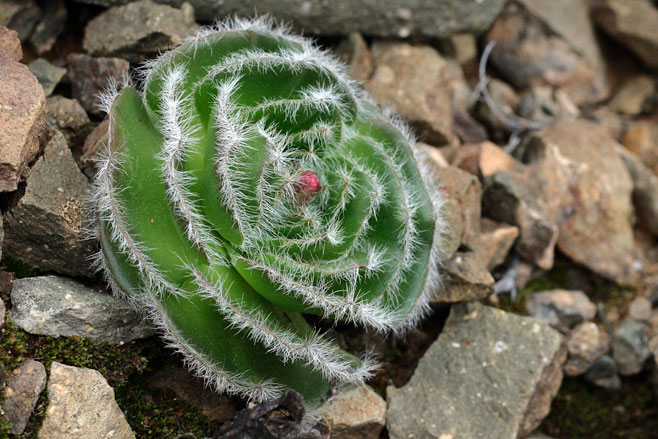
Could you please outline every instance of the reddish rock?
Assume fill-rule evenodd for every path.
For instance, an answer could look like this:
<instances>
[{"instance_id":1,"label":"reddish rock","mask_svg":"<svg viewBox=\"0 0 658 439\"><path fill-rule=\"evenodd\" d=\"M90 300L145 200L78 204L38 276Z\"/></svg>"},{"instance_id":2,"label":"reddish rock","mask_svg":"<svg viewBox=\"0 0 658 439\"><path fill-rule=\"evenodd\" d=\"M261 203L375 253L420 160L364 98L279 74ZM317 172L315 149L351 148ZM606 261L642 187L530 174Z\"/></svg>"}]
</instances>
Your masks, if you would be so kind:
<instances>
[{"instance_id":1,"label":"reddish rock","mask_svg":"<svg viewBox=\"0 0 658 439\"><path fill-rule=\"evenodd\" d=\"M645 166L651 169L654 174L658 175L658 123L649 120L636 122L630 125L622 137L621 142L626 148L637 156Z\"/></svg>"},{"instance_id":2,"label":"reddish rock","mask_svg":"<svg viewBox=\"0 0 658 439\"><path fill-rule=\"evenodd\" d=\"M500 171L505 171L509 172L518 171L522 171L523 165L504 151L503 149L491 142L486 141L481 143L464 145L456 149L450 160L451 164L468 172L479 177L488 177Z\"/></svg>"},{"instance_id":3,"label":"reddish rock","mask_svg":"<svg viewBox=\"0 0 658 439\"><path fill-rule=\"evenodd\" d=\"M113 83L120 84L122 80L128 73L130 65L126 60L118 58L94 58L90 56L82 54L70 54L67 58L69 72L68 72L72 85L72 94L74 98L78 100L84 109L92 114L101 115L100 103L98 95L103 92Z\"/></svg>"},{"instance_id":4,"label":"reddish rock","mask_svg":"<svg viewBox=\"0 0 658 439\"><path fill-rule=\"evenodd\" d=\"M45 368L40 362L32 360L27 360L20 366L12 371L9 377L7 385L4 391L4 401L2 405L3 419L11 424L9 432L15 435L21 435L23 432L36 404L40 394L46 386L47 377Z\"/></svg>"},{"instance_id":5,"label":"reddish rock","mask_svg":"<svg viewBox=\"0 0 658 439\"><path fill-rule=\"evenodd\" d=\"M483 299L493 292L494 285L495 281L493 277L474 252L457 252L450 261L446 262L446 268L445 285L432 300L436 302L452 303L457 302L474 301Z\"/></svg>"},{"instance_id":6,"label":"reddish rock","mask_svg":"<svg viewBox=\"0 0 658 439\"><path fill-rule=\"evenodd\" d=\"M0 174L0 192L17 190L18 182L25 178L28 171L28 165L35 157L39 148L39 139L45 124L46 103L43 89L28 67L15 61L0 48L0 106Z\"/></svg>"},{"instance_id":7,"label":"reddish rock","mask_svg":"<svg viewBox=\"0 0 658 439\"><path fill-rule=\"evenodd\" d=\"M455 206L458 210L457 221L452 223L452 232L455 237L455 243L449 248L464 246L470 249L474 249L478 247L480 232L480 225L482 194L482 186L478 179L472 175L456 167L447 167L439 169L437 173L442 186L442 191L450 201L450 204Z\"/></svg>"},{"instance_id":8,"label":"reddish rock","mask_svg":"<svg viewBox=\"0 0 658 439\"><path fill-rule=\"evenodd\" d=\"M352 78L360 82L364 82L368 80L373 72L374 66L373 60L367 43L358 32L352 32L344 42L338 47L338 53L341 60L347 64L349 73Z\"/></svg>"},{"instance_id":9,"label":"reddish rock","mask_svg":"<svg viewBox=\"0 0 658 439\"><path fill-rule=\"evenodd\" d=\"M17 32L4 26L0 25L0 49L4 49L7 54L16 61L20 61L22 57L22 49L19 37Z\"/></svg>"},{"instance_id":10,"label":"reddish rock","mask_svg":"<svg viewBox=\"0 0 658 439\"><path fill-rule=\"evenodd\" d=\"M569 336L567 343L567 347L569 355L567 361L564 366L564 372L569 376L577 376L582 374L592 367L598 359L609 352L610 346L610 338L608 334L600 330L598 326L592 322L587 321L580 324L575 328Z\"/></svg>"},{"instance_id":11,"label":"reddish rock","mask_svg":"<svg viewBox=\"0 0 658 439\"><path fill-rule=\"evenodd\" d=\"M332 439L377 439L385 425L386 402L366 384L358 387L351 387L340 391L313 414L322 417L330 428Z\"/></svg>"},{"instance_id":12,"label":"reddish rock","mask_svg":"<svg viewBox=\"0 0 658 439\"><path fill-rule=\"evenodd\" d=\"M418 130L426 142L437 145L449 143L453 137L453 119L451 106L452 92L448 79L447 62L430 46L414 46L404 43L377 42L371 47L376 69L365 87L379 103L393 107Z\"/></svg>"},{"instance_id":13,"label":"reddish rock","mask_svg":"<svg viewBox=\"0 0 658 439\"><path fill-rule=\"evenodd\" d=\"M526 303L529 314L554 326L573 327L581 322L593 319L596 314L596 307L582 291L561 290L557 289L531 293L527 296Z\"/></svg>"},{"instance_id":14,"label":"reddish rock","mask_svg":"<svg viewBox=\"0 0 658 439\"><path fill-rule=\"evenodd\" d=\"M512 246L519 235L519 229L518 227L494 221L487 218L481 218L481 232L479 245L476 251L478 257L488 270L491 270L504 262Z\"/></svg>"},{"instance_id":15,"label":"reddish rock","mask_svg":"<svg viewBox=\"0 0 658 439\"><path fill-rule=\"evenodd\" d=\"M91 178L96 174L95 161L98 157L99 151L100 153L107 144L108 136L109 119L105 119L88 135L84 142L82 149L82 154L79 158L78 163L81 168L87 177Z\"/></svg>"}]
</instances>

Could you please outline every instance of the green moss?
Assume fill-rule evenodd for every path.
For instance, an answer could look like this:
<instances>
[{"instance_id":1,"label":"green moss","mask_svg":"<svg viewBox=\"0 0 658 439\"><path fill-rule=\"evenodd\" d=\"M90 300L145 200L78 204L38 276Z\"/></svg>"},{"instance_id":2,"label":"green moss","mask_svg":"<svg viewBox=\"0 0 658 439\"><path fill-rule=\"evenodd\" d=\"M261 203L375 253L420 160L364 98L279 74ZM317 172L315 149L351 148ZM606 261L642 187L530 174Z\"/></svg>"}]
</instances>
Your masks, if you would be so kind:
<instances>
[{"instance_id":1,"label":"green moss","mask_svg":"<svg viewBox=\"0 0 658 439\"><path fill-rule=\"evenodd\" d=\"M17 278L22 278L26 277L33 276L37 273L37 269L31 265L16 258L12 256L7 255L3 255L1 264L5 270L5 271L14 272Z\"/></svg>"},{"instance_id":2,"label":"green moss","mask_svg":"<svg viewBox=\"0 0 658 439\"><path fill-rule=\"evenodd\" d=\"M540 430L556 438L583 439L587 438L608 439L655 438L658 431L658 407L654 402L651 388L647 383L647 377L638 376L631 379L624 379L622 391L610 392L590 385L581 379L565 379L558 395L553 402L549 416L544 421Z\"/></svg>"}]
</instances>

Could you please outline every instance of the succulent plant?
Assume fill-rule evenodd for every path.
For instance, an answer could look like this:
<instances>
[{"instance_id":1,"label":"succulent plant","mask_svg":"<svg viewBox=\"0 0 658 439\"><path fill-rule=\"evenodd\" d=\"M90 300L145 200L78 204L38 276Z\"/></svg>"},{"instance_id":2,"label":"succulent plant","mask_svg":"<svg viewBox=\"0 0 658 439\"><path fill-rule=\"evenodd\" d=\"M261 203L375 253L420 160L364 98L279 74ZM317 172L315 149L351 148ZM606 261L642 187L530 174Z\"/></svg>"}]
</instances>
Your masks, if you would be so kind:
<instances>
[{"instance_id":1,"label":"succulent plant","mask_svg":"<svg viewBox=\"0 0 658 439\"><path fill-rule=\"evenodd\" d=\"M442 232L441 195L404 123L379 109L348 77L342 64L310 42L262 18L251 20L233 20L204 30L140 69L140 87L125 86L104 99L109 118L109 147L99 166L94 201L96 235L102 247L97 260L113 290L143 312L159 327L169 345L182 354L188 366L219 390L259 401L278 395L284 388L294 388L311 403L325 396L333 382L361 382L372 374L376 364L367 355L359 358L344 351L304 320L303 313L397 333L414 326L428 309L429 298L438 286Z\"/></svg>"}]
</instances>

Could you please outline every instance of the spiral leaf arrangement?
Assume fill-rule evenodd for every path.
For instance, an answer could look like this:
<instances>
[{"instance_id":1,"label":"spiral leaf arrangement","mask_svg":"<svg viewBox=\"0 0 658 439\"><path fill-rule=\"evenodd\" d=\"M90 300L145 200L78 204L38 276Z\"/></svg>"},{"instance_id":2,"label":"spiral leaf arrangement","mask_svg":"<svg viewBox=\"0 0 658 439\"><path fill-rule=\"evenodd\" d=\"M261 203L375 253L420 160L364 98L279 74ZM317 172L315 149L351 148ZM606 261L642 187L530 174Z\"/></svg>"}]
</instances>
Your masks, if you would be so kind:
<instances>
[{"instance_id":1,"label":"spiral leaf arrangement","mask_svg":"<svg viewBox=\"0 0 658 439\"><path fill-rule=\"evenodd\" d=\"M428 302L439 281L442 200L418 150L403 123L382 111L348 78L342 65L311 43L264 19L234 20L207 29L140 69L140 88L125 87L104 99L110 122L108 152L99 165L94 202L96 235L102 246L97 260L113 290L148 315L161 330L168 344L182 354L189 367L219 390L259 401L276 396L286 387L294 388L312 402L326 396L332 382L361 382L372 374L376 364L366 356L358 358L347 353L308 324L301 314L311 314L385 331L401 332L415 325L428 309Z\"/></svg>"}]
</instances>

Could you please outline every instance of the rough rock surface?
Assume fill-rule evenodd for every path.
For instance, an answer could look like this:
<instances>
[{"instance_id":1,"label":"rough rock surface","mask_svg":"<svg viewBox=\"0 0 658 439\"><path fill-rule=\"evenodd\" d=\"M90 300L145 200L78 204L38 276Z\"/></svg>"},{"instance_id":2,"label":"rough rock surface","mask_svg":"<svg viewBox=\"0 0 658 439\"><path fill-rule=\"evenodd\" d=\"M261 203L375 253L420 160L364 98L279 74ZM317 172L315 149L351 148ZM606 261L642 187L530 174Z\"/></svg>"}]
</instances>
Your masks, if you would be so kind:
<instances>
[{"instance_id":1,"label":"rough rock surface","mask_svg":"<svg viewBox=\"0 0 658 439\"><path fill-rule=\"evenodd\" d=\"M109 120L105 119L86 137L82 149L82 154L79 159L78 164L87 177L92 178L97 172L96 165L96 160L99 154L107 144L108 134Z\"/></svg>"},{"instance_id":2,"label":"rough rock surface","mask_svg":"<svg viewBox=\"0 0 658 439\"><path fill-rule=\"evenodd\" d=\"M90 120L88 115L80 104L76 99L69 99L63 96L58 95L47 98L47 104L48 110L47 119L50 123L58 128L65 137L68 144L73 151L77 151L79 147L91 130Z\"/></svg>"},{"instance_id":3,"label":"rough rock surface","mask_svg":"<svg viewBox=\"0 0 658 439\"><path fill-rule=\"evenodd\" d=\"M4 26L0 25L0 49L2 49L12 58L16 61L20 61L22 57L22 48L18 34L15 30L8 28Z\"/></svg>"},{"instance_id":4,"label":"rough rock surface","mask_svg":"<svg viewBox=\"0 0 658 439\"><path fill-rule=\"evenodd\" d=\"M13 320L18 327L29 333L53 336L72 336L87 337L99 342L118 344L153 335L156 331L131 309L128 303L104 293L86 287L72 280L55 276L42 276L16 279L11 293Z\"/></svg>"},{"instance_id":5,"label":"rough rock surface","mask_svg":"<svg viewBox=\"0 0 658 439\"><path fill-rule=\"evenodd\" d=\"M584 321L593 319L596 314L596 307L590 300L584 292L578 291L561 290L549 290L531 293L527 296L526 303L527 308L530 315L551 325L557 326L572 327Z\"/></svg>"},{"instance_id":6,"label":"rough rock surface","mask_svg":"<svg viewBox=\"0 0 658 439\"><path fill-rule=\"evenodd\" d=\"M580 324L575 328L569 336L567 343L567 347L569 356L564 366L564 372L569 376L576 376L585 373L599 358L608 353L610 346L610 338L607 333L601 331L597 325L592 322L588 321Z\"/></svg>"},{"instance_id":7,"label":"rough rock surface","mask_svg":"<svg viewBox=\"0 0 658 439\"><path fill-rule=\"evenodd\" d=\"M624 285L633 283L637 276L634 266L633 210L632 199L633 184L625 165L618 153L620 146L605 128L589 121L564 119L536 133L528 141L525 156L533 165L545 198L553 203L549 210L559 223L559 235L557 246L567 256L602 276Z\"/></svg>"},{"instance_id":8,"label":"rough rock surface","mask_svg":"<svg viewBox=\"0 0 658 439\"><path fill-rule=\"evenodd\" d=\"M23 432L36 404L40 394L46 386L47 377L45 368L40 362L32 360L27 360L17 368L11 372L4 393L4 401L2 405L3 418L12 425L9 431L15 435L21 435Z\"/></svg>"},{"instance_id":9,"label":"rough rock surface","mask_svg":"<svg viewBox=\"0 0 658 439\"><path fill-rule=\"evenodd\" d=\"M613 335L611 345L613 357L617 365L621 375L633 375L639 373L643 368L645 361L650 357L651 353L649 346L648 331L646 326L637 320L629 319L620 325L615 331Z\"/></svg>"},{"instance_id":10,"label":"rough rock surface","mask_svg":"<svg viewBox=\"0 0 658 439\"><path fill-rule=\"evenodd\" d=\"M0 49L0 106L0 163L0 192L16 190L19 181L25 178L28 164L33 160L39 149L39 139L45 124L46 103L43 90L34 76L25 65L17 62L4 51Z\"/></svg>"},{"instance_id":11,"label":"rough rock surface","mask_svg":"<svg viewBox=\"0 0 658 439\"><path fill-rule=\"evenodd\" d=\"M327 423L331 431L331 439L377 439L385 425L386 403L374 390L367 385L350 387L342 390L313 414L322 417Z\"/></svg>"},{"instance_id":12,"label":"rough rock surface","mask_svg":"<svg viewBox=\"0 0 658 439\"><path fill-rule=\"evenodd\" d=\"M124 77L127 77L130 65L126 60L118 58L105 58L101 57L97 58L82 54L70 54L67 58L68 68L68 72L72 85L72 94L74 98L78 100L84 109L92 114L101 115L100 103L98 95L106 90L113 84L121 84Z\"/></svg>"},{"instance_id":13,"label":"rough rock surface","mask_svg":"<svg viewBox=\"0 0 658 439\"><path fill-rule=\"evenodd\" d=\"M60 34L64 31L68 15L66 7L63 0L50 0L44 4L43 15L35 27L29 39L39 55L43 54L51 50Z\"/></svg>"},{"instance_id":14,"label":"rough rock surface","mask_svg":"<svg viewBox=\"0 0 658 439\"><path fill-rule=\"evenodd\" d=\"M73 276L93 276L93 271L90 267L89 257L96 251L95 246L90 240L83 240L82 222L85 215L85 200L88 194L89 183L76 164L62 134L54 129L52 138L45 148L43 155L32 168L25 194L20 200L18 204L5 214L4 221L6 236L4 247L6 253L43 270L49 270Z\"/></svg>"},{"instance_id":15,"label":"rough rock surface","mask_svg":"<svg viewBox=\"0 0 658 439\"><path fill-rule=\"evenodd\" d=\"M183 38L194 33L197 27L194 21L194 10L188 3L184 3L180 9L154 3L150 0L141 0L124 6L112 8L102 13L91 20L86 27L83 45L84 49L92 55L115 56L136 62L146 57L150 57L168 49L172 45L178 45Z\"/></svg>"},{"instance_id":16,"label":"rough rock surface","mask_svg":"<svg viewBox=\"0 0 658 439\"><path fill-rule=\"evenodd\" d=\"M504 5L505 0L492 0L484 2L465 2L461 0L410 0L401 5L400 0L364 0L356 3L351 0L336 0L328 2L311 2L303 0L218 0L188 0L194 8L197 18L206 21L235 14L239 16L253 16L255 11L261 13L269 11L277 11L277 18L292 22L314 34L346 35L354 31L359 31L365 34L392 37L404 37L416 33L431 37L444 37L460 32L468 32L479 33L486 30ZM131 0L82 0L88 3L100 4L110 6L126 3ZM159 0L163 3L180 4L182 0Z\"/></svg>"},{"instance_id":17,"label":"rough rock surface","mask_svg":"<svg viewBox=\"0 0 658 439\"><path fill-rule=\"evenodd\" d=\"M42 58L39 58L29 64L28 66L30 70L37 79L43 88L46 97L50 96L55 88L66 73L66 69L57 66Z\"/></svg>"},{"instance_id":18,"label":"rough rock surface","mask_svg":"<svg viewBox=\"0 0 658 439\"><path fill-rule=\"evenodd\" d=\"M457 252L450 261L446 262L446 267L445 286L431 299L435 302L455 302L479 300L488 296L493 290L495 281L493 277L484 265L475 252Z\"/></svg>"},{"instance_id":19,"label":"rough rock surface","mask_svg":"<svg viewBox=\"0 0 658 439\"><path fill-rule=\"evenodd\" d=\"M361 82L367 81L370 77L374 68L373 60L367 43L359 32L352 32L344 42L338 47L338 54L340 58L348 67L348 71L352 79Z\"/></svg>"},{"instance_id":20,"label":"rough rock surface","mask_svg":"<svg viewBox=\"0 0 658 439\"><path fill-rule=\"evenodd\" d=\"M41 9L35 0L3 0L0 10L0 25L16 30L21 41L26 41L30 36L42 15Z\"/></svg>"},{"instance_id":21,"label":"rough rock surface","mask_svg":"<svg viewBox=\"0 0 658 439\"><path fill-rule=\"evenodd\" d=\"M650 169L646 166L632 153L624 150L620 148L620 154L633 182L633 203L635 208L635 212L642 227L654 236L658 236L658 209L658 176ZM655 131L658 135L658 130Z\"/></svg>"},{"instance_id":22,"label":"rough rock surface","mask_svg":"<svg viewBox=\"0 0 658 439\"><path fill-rule=\"evenodd\" d=\"M447 70L447 63L436 50L428 46L414 46L404 43L377 42L372 46L372 54L375 64L375 70L370 80L365 86L375 100L384 105L392 106L417 129L427 143L438 145L448 143L452 137L453 118L451 107L452 93L448 85Z\"/></svg>"},{"instance_id":23,"label":"rough rock surface","mask_svg":"<svg viewBox=\"0 0 658 439\"><path fill-rule=\"evenodd\" d=\"M636 155L645 166L652 170L654 174L658 175L658 123L650 120L641 120L630 125L624 133L621 142L629 151Z\"/></svg>"},{"instance_id":24,"label":"rough rock surface","mask_svg":"<svg viewBox=\"0 0 658 439\"><path fill-rule=\"evenodd\" d=\"M387 426L390 439L433 438L471 439L481 437L510 438L523 437L536 427L549 410L550 403L562 381L562 367L566 354L560 334L536 320L511 314L476 303L455 305L438 339L429 349L421 360L410 382L400 389L391 386L387 388Z\"/></svg>"},{"instance_id":25,"label":"rough rock surface","mask_svg":"<svg viewBox=\"0 0 658 439\"><path fill-rule=\"evenodd\" d=\"M150 390L171 390L180 398L199 410L211 422L225 422L232 419L235 414L235 410L228 396L214 392L211 388L207 387L202 380L191 375L189 371L182 369L165 369L155 373L147 378L147 385Z\"/></svg>"},{"instance_id":26,"label":"rough rock surface","mask_svg":"<svg viewBox=\"0 0 658 439\"><path fill-rule=\"evenodd\" d=\"M476 251L478 257L486 267L490 270L503 263L515 241L519 235L519 229L518 227L494 221L487 218L481 218L480 224L481 232L479 245Z\"/></svg>"},{"instance_id":27,"label":"rough rock surface","mask_svg":"<svg viewBox=\"0 0 658 439\"><path fill-rule=\"evenodd\" d=\"M580 54L563 39L547 31L543 23L518 4L511 1L497 19L487 34L487 41L495 41L496 45L491 53L491 62L503 77L519 89L527 88L532 85L549 85L566 89L576 102L593 101L601 95L595 86L595 66L591 65L585 57Z\"/></svg>"},{"instance_id":28,"label":"rough rock surface","mask_svg":"<svg viewBox=\"0 0 658 439\"><path fill-rule=\"evenodd\" d=\"M619 41L638 56L645 64L654 69L658 69L658 34L655 29L658 21L658 10L652 2L644 0L597 0L593 6L592 15L595 23L611 36Z\"/></svg>"},{"instance_id":29,"label":"rough rock surface","mask_svg":"<svg viewBox=\"0 0 658 439\"><path fill-rule=\"evenodd\" d=\"M585 379L589 382L600 387L611 390L617 390L621 388L621 380L618 373L617 366L614 359L608 355L604 355L597 360L584 376Z\"/></svg>"},{"instance_id":30,"label":"rough rock surface","mask_svg":"<svg viewBox=\"0 0 658 439\"><path fill-rule=\"evenodd\" d=\"M92 438L123 439L134 439L135 437L123 414L115 401L114 392L105 379L99 372L91 369L68 366L53 361L48 382L48 395L49 403L44 420L38 435L38 439L88 439Z\"/></svg>"},{"instance_id":31,"label":"rough rock surface","mask_svg":"<svg viewBox=\"0 0 658 439\"><path fill-rule=\"evenodd\" d=\"M482 194L482 185L476 177L456 167L437 168L437 174L442 186L442 190L447 199L446 210L450 218L451 232L447 245L446 253L453 254L461 245L472 250L478 248L480 236L480 225Z\"/></svg>"}]
</instances>

